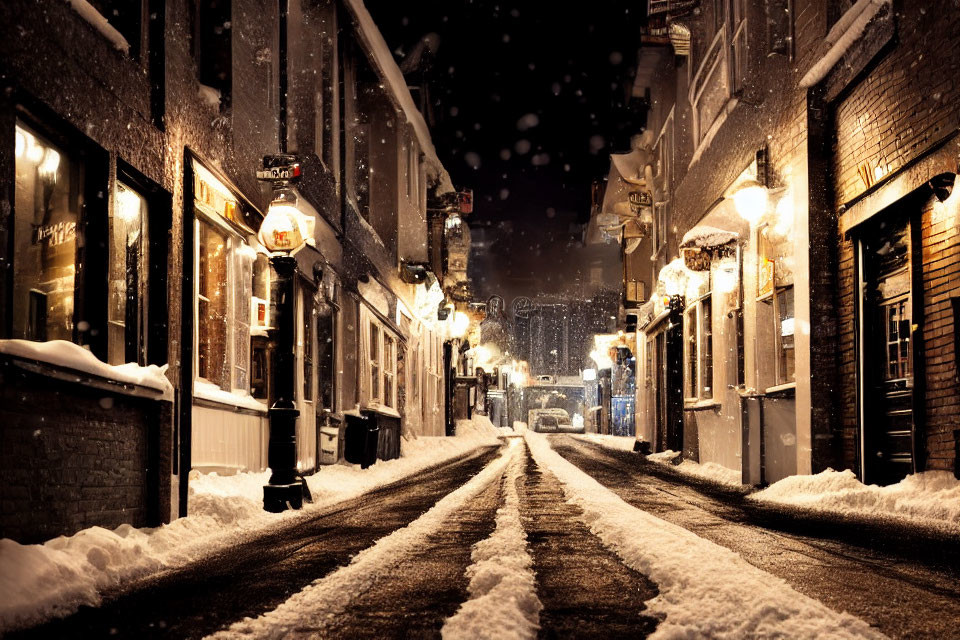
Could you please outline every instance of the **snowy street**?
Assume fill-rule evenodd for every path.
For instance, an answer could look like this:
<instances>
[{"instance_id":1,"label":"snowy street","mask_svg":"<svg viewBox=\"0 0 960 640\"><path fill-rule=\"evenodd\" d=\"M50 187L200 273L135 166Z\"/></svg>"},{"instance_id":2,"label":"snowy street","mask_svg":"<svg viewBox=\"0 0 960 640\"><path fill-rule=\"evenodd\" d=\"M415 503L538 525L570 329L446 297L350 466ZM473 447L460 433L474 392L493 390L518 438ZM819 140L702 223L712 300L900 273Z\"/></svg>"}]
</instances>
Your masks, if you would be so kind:
<instances>
[{"instance_id":1,"label":"snowy street","mask_svg":"<svg viewBox=\"0 0 960 640\"><path fill-rule=\"evenodd\" d=\"M960 614L956 541L876 523L832 522L746 501L742 490L692 479L634 454L571 436L526 433L499 447L478 447L475 452L345 501L189 564L104 595L103 604L7 637L323 637L654 637L682 629L699 636L766 635L775 629L791 629L790 637L949 637ZM624 537L617 527L645 523ZM674 557L660 545L673 546L682 553ZM734 553L718 552L712 542Z\"/></svg>"}]
</instances>

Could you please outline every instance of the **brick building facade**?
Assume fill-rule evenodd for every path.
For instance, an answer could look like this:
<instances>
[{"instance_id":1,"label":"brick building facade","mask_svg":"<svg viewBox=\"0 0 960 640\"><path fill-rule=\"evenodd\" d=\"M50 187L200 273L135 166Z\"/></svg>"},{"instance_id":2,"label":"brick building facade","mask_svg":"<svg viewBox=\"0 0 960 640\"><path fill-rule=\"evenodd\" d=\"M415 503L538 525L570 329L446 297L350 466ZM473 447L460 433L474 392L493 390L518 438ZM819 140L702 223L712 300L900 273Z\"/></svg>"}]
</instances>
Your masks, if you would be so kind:
<instances>
[{"instance_id":1,"label":"brick building facade","mask_svg":"<svg viewBox=\"0 0 960 640\"><path fill-rule=\"evenodd\" d=\"M635 154L652 157L638 188L651 191L654 214L638 251L650 254L650 299L639 309L637 434L660 448L682 448L685 456L741 470L744 482L761 483L832 467L854 469L864 481L888 483L915 471L956 468L957 430L956 325L952 316L958 284L956 203L948 197L957 168L955 82L925 67L930 58L953 60L951 10L900 2L844 3L813 0L757 3L719 0L649 5L651 12L639 55L632 95L649 103L645 135L634 138Z\"/></svg>"},{"instance_id":2,"label":"brick building facade","mask_svg":"<svg viewBox=\"0 0 960 640\"><path fill-rule=\"evenodd\" d=\"M0 307L0 535L29 543L90 526L156 525L186 513L189 472L259 470L267 467L268 407L275 400L273 370L277 346L275 272L256 234L274 195L255 178L264 154L297 153L304 173L293 194L308 238L296 255L295 340L298 469L308 473L341 455L345 410L361 409L381 421L382 455L397 456L401 429L442 436L445 426L442 345L447 325L437 320L447 266L431 259L426 241L428 206L446 217L452 188L398 68L360 0L266 2L262 0L13 2L0 5Z\"/></svg>"}]
</instances>

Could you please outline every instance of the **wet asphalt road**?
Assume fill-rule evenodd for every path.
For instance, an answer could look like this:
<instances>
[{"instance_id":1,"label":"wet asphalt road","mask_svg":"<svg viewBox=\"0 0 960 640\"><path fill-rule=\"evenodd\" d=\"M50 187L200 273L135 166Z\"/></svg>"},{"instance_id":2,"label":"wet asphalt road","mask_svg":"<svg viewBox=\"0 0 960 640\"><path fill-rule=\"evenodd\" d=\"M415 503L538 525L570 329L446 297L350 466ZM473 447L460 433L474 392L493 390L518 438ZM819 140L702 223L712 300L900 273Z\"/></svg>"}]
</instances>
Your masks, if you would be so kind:
<instances>
[{"instance_id":1,"label":"wet asphalt road","mask_svg":"<svg viewBox=\"0 0 960 640\"><path fill-rule=\"evenodd\" d=\"M660 621L644 613L645 601L657 596L657 587L644 576L622 564L614 553L606 549L579 518L582 513L580 508L566 502L560 483L552 473L540 469L527 452L526 457L526 472L519 487L521 520L527 535L528 550L533 559L537 582L537 595L544 607L540 614L540 638L642 638L650 634Z\"/></svg>"},{"instance_id":2,"label":"wet asphalt road","mask_svg":"<svg viewBox=\"0 0 960 640\"><path fill-rule=\"evenodd\" d=\"M633 453L613 451L567 436L557 436L551 442L556 451L632 505L734 551L755 566L786 580L796 590L820 601L837 611L848 611L893 638L960 638L960 566L954 561L956 541L932 541L943 546L939 554L935 548L916 548L891 542L880 549L869 538L876 534L867 526L845 525L844 537L863 532L862 544L820 536L826 531L808 526L816 535L803 535L803 526L792 515L754 508L744 502L742 492L702 491ZM840 524L825 529L840 534ZM921 547L921 540L905 540Z\"/></svg>"},{"instance_id":3,"label":"wet asphalt road","mask_svg":"<svg viewBox=\"0 0 960 640\"><path fill-rule=\"evenodd\" d=\"M569 436L553 436L552 445L562 455L631 504L741 554L744 559L834 609L856 615L894 638L960 638L960 540L939 540L933 535L879 528L876 523L838 522L756 505L744 499L744 492L691 481L668 467L647 462L635 453L608 450ZM7 638L199 638L242 619L268 612L314 581L328 575L380 538L412 522L445 495L465 483L499 453L489 449L375 491L233 547L200 562L143 583L130 593L107 595L104 604L24 632L8 634ZM645 637L655 630L660 620L646 613L646 602L657 595L657 585L620 562L583 524L579 508L566 502L560 483L522 451L524 473L517 481L520 514L542 604L540 638L610 638ZM324 638L438 638L443 624L468 597L466 571L471 562L471 546L492 534L505 480L502 476L430 535L411 556L391 570L383 570L363 592L354 594L346 609L324 626L296 628L301 636Z\"/></svg>"}]
</instances>

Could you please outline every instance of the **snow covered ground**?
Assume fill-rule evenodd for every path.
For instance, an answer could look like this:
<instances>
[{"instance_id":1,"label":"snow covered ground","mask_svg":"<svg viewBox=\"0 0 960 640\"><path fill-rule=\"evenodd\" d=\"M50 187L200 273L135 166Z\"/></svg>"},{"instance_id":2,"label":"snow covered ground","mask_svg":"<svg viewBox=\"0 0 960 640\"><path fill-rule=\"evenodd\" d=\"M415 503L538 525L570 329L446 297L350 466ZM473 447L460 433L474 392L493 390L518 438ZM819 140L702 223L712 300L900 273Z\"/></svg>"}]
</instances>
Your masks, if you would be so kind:
<instances>
[{"instance_id":1,"label":"snow covered ground","mask_svg":"<svg viewBox=\"0 0 960 640\"><path fill-rule=\"evenodd\" d=\"M660 464L669 465L681 474L718 483L726 486L741 487L741 475L739 471L732 470L715 463L700 464L686 459L678 465L673 465L672 462L680 453L668 450L663 452L647 455L645 459ZM619 436L592 434L575 435L575 437L586 440L607 448L623 451L633 451L635 438L631 436Z\"/></svg>"},{"instance_id":2,"label":"snow covered ground","mask_svg":"<svg viewBox=\"0 0 960 640\"><path fill-rule=\"evenodd\" d=\"M646 456L647 460L660 464L669 465L681 474L713 482L727 486L736 487L742 486L741 472L727 468L715 463L708 463L702 464L689 460L684 459L679 465L674 465L673 461L680 453L668 450Z\"/></svg>"},{"instance_id":3,"label":"snow covered ground","mask_svg":"<svg viewBox=\"0 0 960 640\"><path fill-rule=\"evenodd\" d=\"M501 455L466 483L440 500L428 511L408 525L380 539L372 546L358 553L351 563L316 581L291 597L277 608L256 618L247 618L209 637L223 640L235 638L314 638L323 636L323 628L345 610L354 596L369 589L378 576L401 564L409 555L422 548L426 537L440 528L446 520L503 475L508 465L522 450L522 443L514 439Z\"/></svg>"},{"instance_id":4,"label":"snow covered ground","mask_svg":"<svg viewBox=\"0 0 960 640\"><path fill-rule=\"evenodd\" d=\"M584 511L583 517L595 534L629 566L649 577L659 587L659 595L648 603L652 614L665 617L652 638L734 638L757 637L812 638L880 638L885 637L857 617L837 612L791 588L786 582L751 565L735 553L630 505L556 453L542 435L526 432L525 437L536 463L557 475L568 498Z\"/></svg>"},{"instance_id":5,"label":"snow covered ground","mask_svg":"<svg viewBox=\"0 0 960 640\"><path fill-rule=\"evenodd\" d=\"M829 469L818 474L792 476L779 481L765 489L751 495L749 499L764 503L798 507L836 515L855 515L876 518L891 518L915 523L960 534L960 482L948 471L929 471L911 475L900 482L889 486L863 485L851 470L837 471Z\"/></svg>"},{"instance_id":6,"label":"snow covered ground","mask_svg":"<svg viewBox=\"0 0 960 640\"><path fill-rule=\"evenodd\" d=\"M0 633L71 613L82 605L97 606L104 591L128 586L146 577L184 565L271 527L287 523L338 503L486 446L499 444L498 433L486 417L479 416L457 424L457 437L423 437L402 441L402 457L361 470L358 465L341 464L327 467L307 479L314 501L299 512L267 513L262 509L262 489L270 473L243 473L232 476L202 475L191 479L189 516L157 528L136 528L126 525L110 530L95 526L70 536L58 537L43 544L23 545L9 539L0 539Z\"/></svg>"}]
</instances>

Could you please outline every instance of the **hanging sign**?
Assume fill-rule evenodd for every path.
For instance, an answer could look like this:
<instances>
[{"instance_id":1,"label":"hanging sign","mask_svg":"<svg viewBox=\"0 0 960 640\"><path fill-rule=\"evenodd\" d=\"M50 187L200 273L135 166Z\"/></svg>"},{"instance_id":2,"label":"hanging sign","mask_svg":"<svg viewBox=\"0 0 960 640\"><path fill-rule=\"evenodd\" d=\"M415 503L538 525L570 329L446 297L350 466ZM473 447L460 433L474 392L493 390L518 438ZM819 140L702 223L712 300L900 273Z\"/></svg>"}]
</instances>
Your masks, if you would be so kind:
<instances>
[{"instance_id":1,"label":"hanging sign","mask_svg":"<svg viewBox=\"0 0 960 640\"><path fill-rule=\"evenodd\" d=\"M760 260L758 276L758 297L762 297L773 292L774 284L774 261L764 257Z\"/></svg>"}]
</instances>

